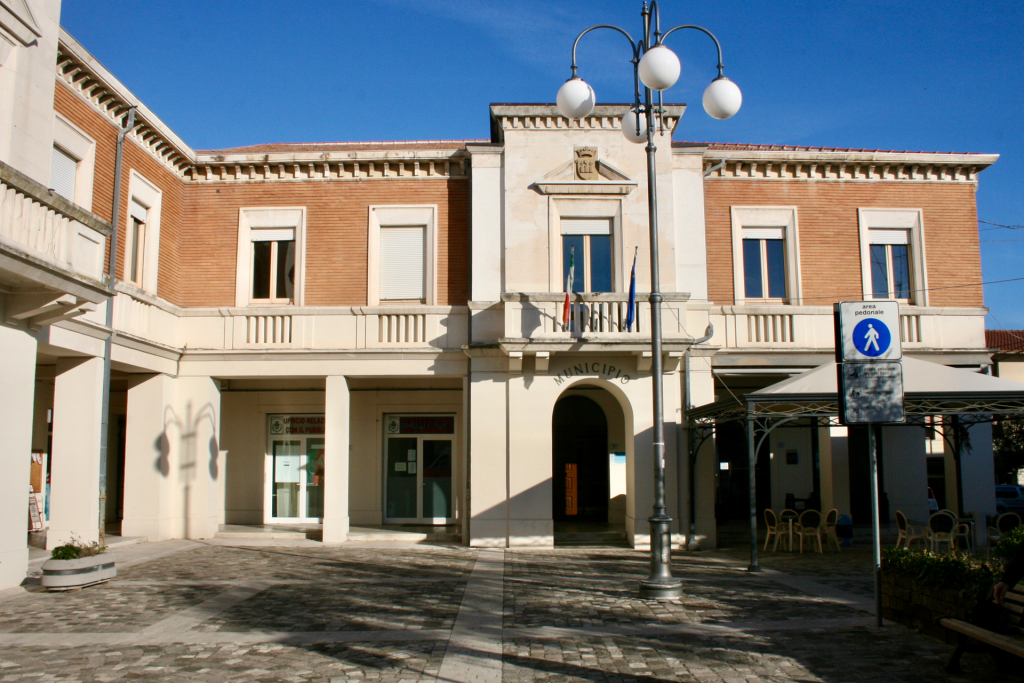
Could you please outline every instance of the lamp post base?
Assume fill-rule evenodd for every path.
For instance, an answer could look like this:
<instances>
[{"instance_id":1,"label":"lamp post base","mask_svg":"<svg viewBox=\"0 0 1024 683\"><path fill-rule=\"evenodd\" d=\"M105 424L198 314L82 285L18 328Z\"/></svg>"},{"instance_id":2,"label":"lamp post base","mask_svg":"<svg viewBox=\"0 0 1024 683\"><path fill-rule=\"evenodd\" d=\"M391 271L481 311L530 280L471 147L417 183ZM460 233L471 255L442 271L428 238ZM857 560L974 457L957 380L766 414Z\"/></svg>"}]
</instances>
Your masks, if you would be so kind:
<instances>
[{"instance_id":1,"label":"lamp post base","mask_svg":"<svg viewBox=\"0 0 1024 683\"><path fill-rule=\"evenodd\" d=\"M677 581L672 581L668 583L656 583L645 580L640 582L639 595L642 599L677 599L683 597L683 591L681 582Z\"/></svg>"},{"instance_id":2,"label":"lamp post base","mask_svg":"<svg viewBox=\"0 0 1024 683\"><path fill-rule=\"evenodd\" d=\"M645 599L675 599L683 596L682 583L679 579L674 578L671 573L671 539L670 532L671 518L659 511L649 519L651 526L651 575L645 579L640 581L639 596Z\"/></svg>"}]
</instances>

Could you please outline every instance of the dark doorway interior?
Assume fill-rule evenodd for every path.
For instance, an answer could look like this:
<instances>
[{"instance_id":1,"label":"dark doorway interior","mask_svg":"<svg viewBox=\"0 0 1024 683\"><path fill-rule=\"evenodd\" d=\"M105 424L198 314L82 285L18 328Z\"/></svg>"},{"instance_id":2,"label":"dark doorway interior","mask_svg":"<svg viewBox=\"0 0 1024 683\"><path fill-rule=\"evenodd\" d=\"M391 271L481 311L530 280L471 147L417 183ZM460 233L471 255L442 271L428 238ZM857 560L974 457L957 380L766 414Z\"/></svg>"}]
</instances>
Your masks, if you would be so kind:
<instances>
[{"instance_id":1,"label":"dark doorway interior","mask_svg":"<svg viewBox=\"0 0 1024 683\"><path fill-rule=\"evenodd\" d=\"M870 464L868 446L868 426L850 426L848 430L848 455L851 516L855 524L870 524L871 518ZM888 523L889 515L887 494L884 489L883 462L881 455L883 448L881 429L876 429L876 446L878 455L879 518L881 523Z\"/></svg>"},{"instance_id":2,"label":"dark doorway interior","mask_svg":"<svg viewBox=\"0 0 1024 683\"><path fill-rule=\"evenodd\" d=\"M603 411L596 402L581 396L568 396L557 402L553 415L553 521L598 522L607 523L609 496L609 463L607 422Z\"/></svg>"}]
</instances>

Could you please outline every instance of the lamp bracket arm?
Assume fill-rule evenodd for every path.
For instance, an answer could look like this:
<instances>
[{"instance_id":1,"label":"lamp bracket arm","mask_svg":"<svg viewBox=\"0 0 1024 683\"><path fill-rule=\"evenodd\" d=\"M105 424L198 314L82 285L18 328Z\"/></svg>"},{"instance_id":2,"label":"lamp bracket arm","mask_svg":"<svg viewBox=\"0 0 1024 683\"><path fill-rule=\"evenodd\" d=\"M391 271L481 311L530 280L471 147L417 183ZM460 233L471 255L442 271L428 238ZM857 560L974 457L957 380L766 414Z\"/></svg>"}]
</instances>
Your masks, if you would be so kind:
<instances>
[{"instance_id":1,"label":"lamp bracket arm","mask_svg":"<svg viewBox=\"0 0 1024 683\"><path fill-rule=\"evenodd\" d=\"M596 25L588 28L581 32L575 40L573 44L572 53L572 61L571 68L573 77L577 77L577 65L576 54L577 46L581 38L588 33L597 29L610 29L618 32L624 36L629 41L633 55L634 66L639 60L638 46L629 34L623 29L613 25Z\"/></svg>"},{"instance_id":2,"label":"lamp bracket arm","mask_svg":"<svg viewBox=\"0 0 1024 683\"><path fill-rule=\"evenodd\" d=\"M663 34L657 44L662 44L669 35L675 31L685 29L692 29L702 32L711 38L714 42L717 50L718 58L718 66L719 78L724 77L724 69L721 46L717 38L709 30L697 25L681 25L672 28Z\"/></svg>"}]
</instances>

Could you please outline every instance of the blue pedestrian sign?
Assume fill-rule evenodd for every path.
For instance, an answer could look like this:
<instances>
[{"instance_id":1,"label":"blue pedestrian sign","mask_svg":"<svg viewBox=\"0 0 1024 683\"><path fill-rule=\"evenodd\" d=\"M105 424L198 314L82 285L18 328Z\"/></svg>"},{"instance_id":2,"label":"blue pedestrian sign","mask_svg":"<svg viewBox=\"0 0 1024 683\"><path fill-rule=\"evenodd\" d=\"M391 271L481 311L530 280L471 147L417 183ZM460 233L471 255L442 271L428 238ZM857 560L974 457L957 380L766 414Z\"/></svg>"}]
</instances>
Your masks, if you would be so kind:
<instances>
[{"instance_id":1,"label":"blue pedestrian sign","mask_svg":"<svg viewBox=\"0 0 1024 683\"><path fill-rule=\"evenodd\" d=\"M893 361L902 359L900 335L899 303L894 301L860 301L836 303L837 321L836 339L837 351L837 362Z\"/></svg>"},{"instance_id":2,"label":"blue pedestrian sign","mask_svg":"<svg viewBox=\"0 0 1024 683\"><path fill-rule=\"evenodd\" d=\"M887 326L879 319L862 319L853 329L853 342L859 351L868 357L875 358L887 351L891 342L891 334Z\"/></svg>"}]
</instances>

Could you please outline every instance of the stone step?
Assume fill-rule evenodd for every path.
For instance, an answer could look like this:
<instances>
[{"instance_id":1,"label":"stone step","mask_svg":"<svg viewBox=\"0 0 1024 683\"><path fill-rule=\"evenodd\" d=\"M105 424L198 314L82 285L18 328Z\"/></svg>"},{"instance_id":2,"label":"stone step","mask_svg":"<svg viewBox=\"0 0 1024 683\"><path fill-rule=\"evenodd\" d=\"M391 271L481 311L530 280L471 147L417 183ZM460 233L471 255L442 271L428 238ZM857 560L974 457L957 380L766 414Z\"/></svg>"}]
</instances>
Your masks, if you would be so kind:
<instances>
[{"instance_id":1,"label":"stone step","mask_svg":"<svg viewBox=\"0 0 1024 683\"><path fill-rule=\"evenodd\" d=\"M219 531L214 537L220 539L251 540L255 539L266 540L306 540L308 535L304 532L281 530L276 531Z\"/></svg>"},{"instance_id":2,"label":"stone step","mask_svg":"<svg viewBox=\"0 0 1024 683\"><path fill-rule=\"evenodd\" d=\"M456 532L426 532L383 529L363 529L352 528L348 535L348 541L353 542L367 542L371 543L380 542L431 543L461 543L461 534Z\"/></svg>"},{"instance_id":3,"label":"stone step","mask_svg":"<svg viewBox=\"0 0 1024 683\"><path fill-rule=\"evenodd\" d=\"M595 531L591 532L572 532L560 533L556 532L554 546L584 546L607 547L629 547L627 536L624 531Z\"/></svg>"}]
</instances>

